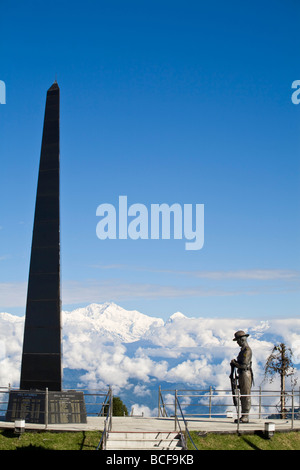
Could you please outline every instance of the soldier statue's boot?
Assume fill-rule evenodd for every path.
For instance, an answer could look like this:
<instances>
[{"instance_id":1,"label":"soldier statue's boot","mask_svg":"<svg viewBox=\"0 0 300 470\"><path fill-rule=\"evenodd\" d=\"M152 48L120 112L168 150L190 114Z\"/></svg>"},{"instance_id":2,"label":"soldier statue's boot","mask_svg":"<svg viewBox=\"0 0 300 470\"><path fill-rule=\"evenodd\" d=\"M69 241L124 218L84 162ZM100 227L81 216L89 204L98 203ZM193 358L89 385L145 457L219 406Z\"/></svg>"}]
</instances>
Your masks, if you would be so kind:
<instances>
[{"instance_id":1,"label":"soldier statue's boot","mask_svg":"<svg viewBox=\"0 0 300 470\"><path fill-rule=\"evenodd\" d=\"M249 423L249 416L247 415L242 415L241 419L240 417L240 422L243 423Z\"/></svg>"},{"instance_id":2,"label":"soldier statue's boot","mask_svg":"<svg viewBox=\"0 0 300 470\"><path fill-rule=\"evenodd\" d=\"M236 419L235 419L234 423L239 423L237 422L244 423L249 423L249 419L248 415L243 415L238 419L240 420Z\"/></svg>"}]
</instances>

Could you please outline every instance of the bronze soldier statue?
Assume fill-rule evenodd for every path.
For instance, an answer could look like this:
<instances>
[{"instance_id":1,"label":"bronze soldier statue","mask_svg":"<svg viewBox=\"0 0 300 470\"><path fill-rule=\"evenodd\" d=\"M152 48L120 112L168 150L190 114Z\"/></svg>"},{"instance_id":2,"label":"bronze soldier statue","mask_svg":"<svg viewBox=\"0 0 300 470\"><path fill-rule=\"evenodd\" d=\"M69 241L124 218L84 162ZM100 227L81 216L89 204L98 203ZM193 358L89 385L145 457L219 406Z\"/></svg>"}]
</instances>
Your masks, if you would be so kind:
<instances>
[{"instance_id":1,"label":"bronze soldier statue","mask_svg":"<svg viewBox=\"0 0 300 470\"><path fill-rule=\"evenodd\" d=\"M233 340L237 342L241 349L237 359L232 359L230 364L232 369L232 372L230 377L233 381L233 369L236 368L238 375L238 385L240 390L241 398L241 415L240 422L245 423L249 423L249 414L251 406L251 387L253 382L252 361L252 353L251 349L248 344L247 340L248 334L241 330L240 330L235 333Z\"/></svg>"}]
</instances>

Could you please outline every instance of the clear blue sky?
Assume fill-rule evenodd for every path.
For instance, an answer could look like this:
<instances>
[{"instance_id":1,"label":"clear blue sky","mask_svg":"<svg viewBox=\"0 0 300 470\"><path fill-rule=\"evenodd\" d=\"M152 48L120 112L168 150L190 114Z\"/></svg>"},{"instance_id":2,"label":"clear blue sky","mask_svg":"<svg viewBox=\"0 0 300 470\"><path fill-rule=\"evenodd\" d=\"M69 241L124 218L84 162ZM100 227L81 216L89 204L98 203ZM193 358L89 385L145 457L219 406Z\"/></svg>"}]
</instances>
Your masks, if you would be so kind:
<instances>
[{"instance_id":1,"label":"clear blue sky","mask_svg":"<svg viewBox=\"0 0 300 470\"><path fill-rule=\"evenodd\" d=\"M167 316L178 310L193 316L296 316L299 312L299 283L300 107L291 102L292 82L300 78L299 2L295 0L266 2L154 0L48 2L1 2L0 37L0 79L6 82L6 105L0 105L1 141L0 202L0 311L24 313L40 149L46 92L56 77L61 90L61 238L63 308L94 302L114 301L126 308L136 309L150 315ZM185 251L184 240L99 240L96 236L96 207L102 203L117 204L119 195L127 195L129 204L142 203L149 207L153 203L205 204L205 242L202 251Z\"/></svg>"}]
</instances>

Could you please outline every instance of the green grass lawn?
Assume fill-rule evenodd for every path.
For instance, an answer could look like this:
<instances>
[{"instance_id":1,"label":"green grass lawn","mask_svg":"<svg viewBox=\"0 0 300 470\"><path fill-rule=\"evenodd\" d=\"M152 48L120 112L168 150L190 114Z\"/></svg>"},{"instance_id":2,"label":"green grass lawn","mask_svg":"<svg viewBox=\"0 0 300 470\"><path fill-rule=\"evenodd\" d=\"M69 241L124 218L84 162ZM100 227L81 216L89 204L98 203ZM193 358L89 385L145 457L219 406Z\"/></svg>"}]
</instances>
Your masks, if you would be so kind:
<instances>
[{"instance_id":1,"label":"green grass lawn","mask_svg":"<svg viewBox=\"0 0 300 470\"><path fill-rule=\"evenodd\" d=\"M61 433L55 432L26 432L19 437L15 435L13 430L0 431L0 450L95 450L99 442L101 436L101 432L92 431L80 432L65 432ZM272 439L265 439L262 434L252 434L239 436L236 434L219 434L207 433L204 438L196 431L192 431L191 436L196 445L199 450L300 450L300 432L276 433ZM188 450L194 450L192 443L188 441Z\"/></svg>"},{"instance_id":2,"label":"green grass lawn","mask_svg":"<svg viewBox=\"0 0 300 470\"><path fill-rule=\"evenodd\" d=\"M77 432L65 432L61 433L55 432L25 432L19 437L15 435L13 430L0 431L0 450L95 450L99 442L101 436L100 432L93 431Z\"/></svg>"},{"instance_id":3,"label":"green grass lawn","mask_svg":"<svg viewBox=\"0 0 300 470\"><path fill-rule=\"evenodd\" d=\"M192 431L190 434L195 444L199 450L300 450L300 432L277 433L270 439L264 438L263 433L259 434L240 435L234 434L218 434L208 433L203 437L196 431ZM188 449L193 450L194 448L191 442L188 442Z\"/></svg>"}]
</instances>

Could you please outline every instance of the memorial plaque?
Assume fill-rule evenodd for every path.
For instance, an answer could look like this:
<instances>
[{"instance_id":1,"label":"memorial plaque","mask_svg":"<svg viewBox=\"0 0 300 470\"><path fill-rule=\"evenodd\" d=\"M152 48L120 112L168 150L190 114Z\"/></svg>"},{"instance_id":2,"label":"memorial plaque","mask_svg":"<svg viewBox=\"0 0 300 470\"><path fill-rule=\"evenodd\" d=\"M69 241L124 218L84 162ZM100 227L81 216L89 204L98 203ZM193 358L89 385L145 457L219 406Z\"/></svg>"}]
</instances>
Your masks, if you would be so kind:
<instances>
[{"instance_id":1,"label":"memorial plaque","mask_svg":"<svg viewBox=\"0 0 300 470\"><path fill-rule=\"evenodd\" d=\"M86 423L86 412L83 392L72 391L62 392L52 392L54 391L48 393L48 424L58 423L62 424L67 423Z\"/></svg>"},{"instance_id":2,"label":"memorial plaque","mask_svg":"<svg viewBox=\"0 0 300 470\"><path fill-rule=\"evenodd\" d=\"M24 419L27 423L46 424L56 424L83 423L87 423L86 410L83 392L73 391L60 391L56 392L50 391L47 393L43 391L32 392L18 391L10 391L8 407L6 415L6 421L14 422L17 419Z\"/></svg>"},{"instance_id":3,"label":"memorial plaque","mask_svg":"<svg viewBox=\"0 0 300 470\"><path fill-rule=\"evenodd\" d=\"M41 424L45 423L45 392L31 392L15 391L11 391L9 395L9 401L6 416L6 421L14 422L17 419L23 419L27 422Z\"/></svg>"}]
</instances>

